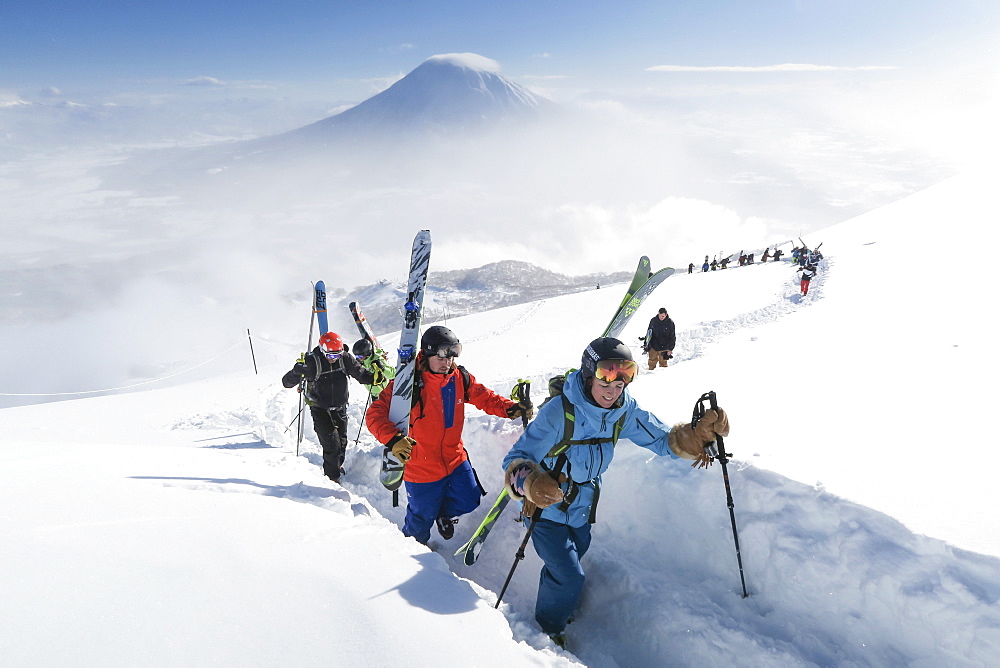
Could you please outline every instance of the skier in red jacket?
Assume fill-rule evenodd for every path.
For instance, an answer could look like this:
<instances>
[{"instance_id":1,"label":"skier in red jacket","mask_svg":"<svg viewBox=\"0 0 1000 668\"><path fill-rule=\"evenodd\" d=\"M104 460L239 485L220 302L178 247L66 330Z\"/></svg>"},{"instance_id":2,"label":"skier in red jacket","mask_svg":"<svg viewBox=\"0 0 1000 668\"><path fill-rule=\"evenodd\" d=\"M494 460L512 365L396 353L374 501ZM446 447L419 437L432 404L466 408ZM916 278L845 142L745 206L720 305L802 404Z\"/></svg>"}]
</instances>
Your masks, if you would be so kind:
<instances>
[{"instance_id":1,"label":"skier in red jacket","mask_svg":"<svg viewBox=\"0 0 1000 668\"><path fill-rule=\"evenodd\" d=\"M465 403L470 403L488 414L500 417L518 418L525 414L530 418L534 411L529 405L516 403L485 387L454 360L462 353L462 345L456 335L446 327L436 325L427 329L421 338L408 436L403 436L389 418L393 381L385 388L366 413L366 425L378 441L392 448L393 454L405 464L403 479L406 484L407 508L402 531L422 543L429 541L431 526L436 523L440 534L447 540L454 535L454 524L458 517L475 509L480 503L482 491L462 441Z\"/></svg>"}]
</instances>

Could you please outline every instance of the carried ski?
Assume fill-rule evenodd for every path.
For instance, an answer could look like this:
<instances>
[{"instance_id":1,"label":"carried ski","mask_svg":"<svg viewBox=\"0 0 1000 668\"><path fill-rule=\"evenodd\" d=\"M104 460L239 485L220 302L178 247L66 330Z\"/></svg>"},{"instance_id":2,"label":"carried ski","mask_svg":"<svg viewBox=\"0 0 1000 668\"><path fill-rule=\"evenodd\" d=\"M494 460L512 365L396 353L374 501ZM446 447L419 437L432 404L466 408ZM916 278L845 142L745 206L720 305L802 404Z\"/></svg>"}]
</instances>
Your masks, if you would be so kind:
<instances>
[{"instance_id":1,"label":"carried ski","mask_svg":"<svg viewBox=\"0 0 1000 668\"><path fill-rule=\"evenodd\" d=\"M314 299L314 309L319 327L319 335L321 336L325 334L329 331L328 327L328 323L325 282L321 280L316 282L314 289L315 294Z\"/></svg>"},{"instance_id":2,"label":"carried ski","mask_svg":"<svg viewBox=\"0 0 1000 668\"><path fill-rule=\"evenodd\" d=\"M374 348L382 349L360 305L358 301L354 301L349 304L349 308L355 320L357 326L361 335L369 340Z\"/></svg>"},{"instance_id":3,"label":"carried ski","mask_svg":"<svg viewBox=\"0 0 1000 668\"><path fill-rule=\"evenodd\" d=\"M373 383L366 386L373 397L378 397L389 381L395 377L395 369L389 365L386 352L382 348L375 334L362 311L359 303L355 301L348 305L361 335L371 346L371 354L363 359L358 358L363 367L372 372L376 378Z\"/></svg>"},{"instance_id":4,"label":"carried ski","mask_svg":"<svg viewBox=\"0 0 1000 668\"><path fill-rule=\"evenodd\" d=\"M409 416L411 411L424 295L429 266L431 247L430 230L421 230L413 240L406 300L404 305L403 326L400 336L396 372L389 412L389 418L399 432L405 435L409 433ZM404 465L393 456L390 447L384 449L380 481L386 488L396 493L402 482ZM397 499L394 493L394 506Z\"/></svg>"},{"instance_id":5,"label":"carried ski","mask_svg":"<svg viewBox=\"0 0 1000 668\"><path fill-rule=\"evenodd\" d=\"M625 302L620 308L604 332L603 336L617 338L646 298L667 278L676 271L672 268L664 268L649 276L645 281Z\"/></svg>"},{"instance_id":6,"label":"carried ski","mask_svg":"<svg viewBox=\"0 0 1000 668\"><path fill-rule=\"evenodd\" d=\"M643 285L651 274L650 268L651 262L647 256L642 256L639 261L631 282L628 288L625 296L619 306L618 310L625 306L638 289Z\"/></svg>"},{"instance_id":7,"label":"carried ski","mask_svg":"<svg viewBox=\"0 0 1000 668\"><path fill-rule=\"evenodd\" d=\"M647 296L668 277L674 273L674 268L666 268L649 275L649 257L643 256L640 260L634 277L621 304L601 336L617 338ZM477 529L466 543L456 551L455 556L462 556L464 564L471 566L477 561L483 544L500 515L511 499L505 486Z\"/></svg>"}]
</instances>

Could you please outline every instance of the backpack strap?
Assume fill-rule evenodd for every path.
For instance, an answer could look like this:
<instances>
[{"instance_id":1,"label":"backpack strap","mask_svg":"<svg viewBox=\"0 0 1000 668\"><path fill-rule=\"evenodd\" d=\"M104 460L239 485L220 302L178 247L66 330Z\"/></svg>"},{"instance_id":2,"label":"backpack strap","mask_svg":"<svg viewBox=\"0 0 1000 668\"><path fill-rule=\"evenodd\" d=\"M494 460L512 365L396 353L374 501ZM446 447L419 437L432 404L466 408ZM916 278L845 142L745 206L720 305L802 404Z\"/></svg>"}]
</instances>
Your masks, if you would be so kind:
<instances>
[{"instance_id":1,"label":"backpack strap","mask_svg":"<svg viewBox=\"0 0 1000 668\"><path fill-rule=\"evenodd\" d=\"M468 404L469 396L469 387L471 383L471 375L465 367L461 365L457 365L457 368L462 378L463 384L463 390L464 402Z\"/></svg>"},{"instance_id":2,"label":"backpack strap","mask_svg":"<svg viewBox=\"0 0 1000 668\"><path fill-rule=\"evenodd\" d=\"M547 457L557 457L555 466L548 472L557 479L567 463L567 451L571 445L597 445L609 442L615 446L626 421L626 415L622 415L614 424L611 437L583 439L572 439L575 423L575 407L564 394L561 395L564 413L564 425L563 438L550 449ZM596 478L585 483L575 483L567 472L569 490L558 510L566 512L577 496L580 484L593 484L595 492L589 519L590 524L596 523L596 509L600 494L600 484Z\"/></svg>"}]
</instances>

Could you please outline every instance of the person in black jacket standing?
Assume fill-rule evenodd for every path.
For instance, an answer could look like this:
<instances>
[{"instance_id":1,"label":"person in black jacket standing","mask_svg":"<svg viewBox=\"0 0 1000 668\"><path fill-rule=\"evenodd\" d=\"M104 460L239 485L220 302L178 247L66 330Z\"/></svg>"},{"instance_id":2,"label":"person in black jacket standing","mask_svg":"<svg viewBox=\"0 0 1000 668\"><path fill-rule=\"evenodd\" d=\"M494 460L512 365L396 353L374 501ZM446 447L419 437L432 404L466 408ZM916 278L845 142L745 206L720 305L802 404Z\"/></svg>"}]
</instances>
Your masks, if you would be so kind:
<instances>
[{"instance_id":1,"label":"person in black jacket standing","mask_svg":"<svg viewBox=\"0 0 1000 668\"><path fill-rule=\"evenodd\" d=\"M373 373L361 365L336 333L328 332L320 337L318 345L310 352L305 354L282 378L282 385L286 388L297 387L305 380L305 398L311 413L314 429L323 451L323 466L325 475L338 484L342 475L347 441L347 404L349 400L348 375L363 384L370 385L375 381Z\"/></svg>"},{"instance_id":2,"label":"person in black jacket standing","mask_svg":"<svg viewBox=\"0 0 1000 668\"><path fill-rule=\"evenodd\" d=\"M675 329L674 323L670 318L665 308L660 308L657 315L650 320L646 335L643 340L643 350L648 356L648 370L653 370L658 366L667 367L667 361L673 357L672 352L676 342Z\"/></svg>"}]
</instances>

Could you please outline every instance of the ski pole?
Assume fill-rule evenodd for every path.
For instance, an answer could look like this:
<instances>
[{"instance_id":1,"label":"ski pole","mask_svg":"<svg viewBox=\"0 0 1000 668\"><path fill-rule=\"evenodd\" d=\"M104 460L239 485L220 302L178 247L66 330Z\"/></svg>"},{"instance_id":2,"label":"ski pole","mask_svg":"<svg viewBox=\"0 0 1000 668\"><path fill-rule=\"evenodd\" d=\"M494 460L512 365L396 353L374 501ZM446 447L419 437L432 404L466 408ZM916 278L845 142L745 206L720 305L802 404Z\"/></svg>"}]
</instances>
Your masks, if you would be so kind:
<instances>
[{"instance_id":1,"label":"ski pole","mask_svg":"<svg viewBox=\"0 0 1000 668\"><path fill-rule=\"evenodd\" d=\"M717 459L721 465L727 498L727 503L730 515L743 594L743 598L748 597L745 580L734 510L734 501L732 495L727 466L731 453L725 453L723 436L715 433L715 440L704 445L705 454ZM696 403L694 409L691 423L693 428L705 414L704 402L708 401L712 410L718 411L717 397L713 390L702 395Z\"/></svg>"},{"instance_id":2,"label":"ski pole","mask_svg":"<svg viewBox=\"0 0 1000 668\"><path fill-rule=\"evenodd\" d=\"M301 443L304 435L304 426L302 418L304 399L303 391L306 385L305 376L299 383L299 420L297 432L296 456L299 456ZM303 353L299 360L304 362L305 356L308 352L312 350L312 338L314 325L316 320L317 308L315 284L313 284L312 306L310 316L310 320L309 333L307 341L306 353Z\"/></svg>"},{"instance_id":3,"label":"ski pole","mask_svg":"<svg viewBox=\"0 0 1000 668\"><path fill-rule=\"evenodd\" d=\"M372 397L371 393L369 390L364 410L363 409L361 425L359 426L359 430L358 435L355 441L355 446L357 446L359 442L362 431L364 427L364 417L366 413Z\"/></svg>"},{"instance_id":4,"label":"ski pole","mask_svg":"<svg viewBox=\"0 0 1000 668\"><path fill-rule=\"evenodd\" d=\"M495 609L499 608L502 599L511 581L519 562L525 558L525 549L538 519L541 514L541 508L536 508L531 517L531 522L519 547L515 555L515 559L502 588L498 596Z\"/></svg>"},{"instance_id":5,"label":"ski pole","mask_svg":"<svg viewBox=\"0 0 1000 668\"><path fill-rule=\"evenodd\" d=\"M252 343L251 333L249 327L247 330L250 349L252 359L255 372L255 376L258 372Z\"/></svg>"},{"instance_id":6,"label":"ski pole","mask_svg":"<svg viewBox=\"0 0 1000 668\"><path fill-rule=\"evenodd\" d=\"M299 411L286 427L285 432L286 434L290 429L292 424L295 423L302 411L302 408L300 408Z\"/></svg>"}]
</instances>

